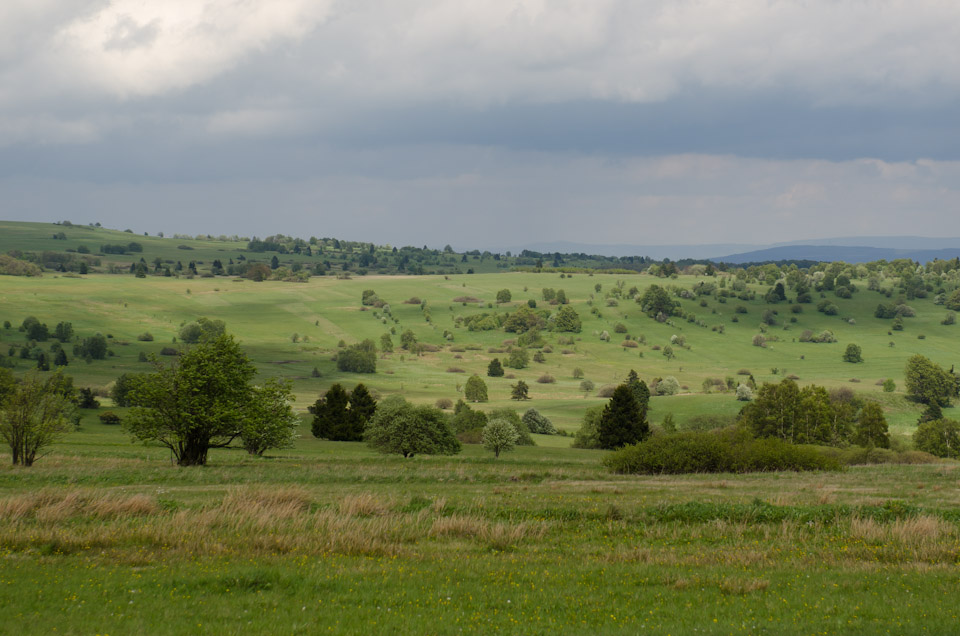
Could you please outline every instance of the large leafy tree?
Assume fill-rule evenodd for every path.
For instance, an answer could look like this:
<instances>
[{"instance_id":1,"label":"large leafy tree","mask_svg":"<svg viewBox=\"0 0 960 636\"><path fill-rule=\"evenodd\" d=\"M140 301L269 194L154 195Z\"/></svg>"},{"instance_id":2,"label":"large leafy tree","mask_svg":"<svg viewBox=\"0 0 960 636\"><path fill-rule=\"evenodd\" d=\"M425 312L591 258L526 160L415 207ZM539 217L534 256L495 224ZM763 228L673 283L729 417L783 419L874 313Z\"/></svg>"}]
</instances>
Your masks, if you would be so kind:
<instances>
[{"instance_id":1,"label":"large leafy tree","mask_svg":"<svg viewBox=\"0 0 960 636\"><path fill-rule=\"evenodd\" d=\"M598 429L598 436L600 448L613 449L645 440L650 434L648 421L641 417L640 408L630 387L625 384L621 384L614 391L601 416Z\"/></svg>"},{"instance_id":2,"label":"large leafy tree","mask_svg":"<svg viewBox=\"0 0 960 636\"><path fill-rule=\"evenodd\" d=\"M658 285L652 285L636 300L641 306L644 312L653 317L656 317L661 314L669 316L674 312L675 304L666 290Z\"/></svg>"},{"instance_id":3,"label":"large leafy tree","mask_svg":"<svg viewBox=\"0 0 960 636\"><path fill-rule=\"evenodd\" d=\"M383 453L396 453L408 458L417 454L450 455L460 452L461 446L448 425L443 412L434 407L413 405L399 396L392 396L382 401L365 434L365 438L372 447Z\"/></svg>"},{"instance_id":4,"label":"large leafy tree","mask_svg":"<svg viewBox=\"0 0 960 636\"><path fill-rule=\"evenodd\" d=\"M233 440L242 436L244 430L256 430L256 420L262 421L263 414L256 402L264 398L264 393L249 384L257 371L231 335L222 334L184 351L177 362L169 367L157 363L156 372L133 378L127 397L133 408L124 423L133 436L145 442L157 443L170 449L176 462L182 466L205 465L210 449L229 445ZM278 391L273 389L273 398L279 399Z\"/></svg>"},{"instance_id":5,"label":"large leafy tree","mask_svg":"<svg viewBox=\"0 0 960 636\"><path fill-rule=\"evenodd\" d=\"M952 371L947 371L924 356L918 354L911 357L908 361L905 368L905 384L910 397L919 402L926 404L936 404L940 406L947 406L951 397L956 397L958 390L958 379Z\"/></svg>"},{"instance_id":6,"label":"large leafy tree","mask_svg":"<svg viewBox=\"0 0 960 636\"><path fill-rule=\"evenodd\" d=\"M0 378L0 436L11 448L13 465L31 466L38 457L38 453L55 441L69 430L73 405L62 390L64 383L59 372L43 381L35 371L31 371L18 383L12 382L12 377Z\"/></svg>"}]
</instances>

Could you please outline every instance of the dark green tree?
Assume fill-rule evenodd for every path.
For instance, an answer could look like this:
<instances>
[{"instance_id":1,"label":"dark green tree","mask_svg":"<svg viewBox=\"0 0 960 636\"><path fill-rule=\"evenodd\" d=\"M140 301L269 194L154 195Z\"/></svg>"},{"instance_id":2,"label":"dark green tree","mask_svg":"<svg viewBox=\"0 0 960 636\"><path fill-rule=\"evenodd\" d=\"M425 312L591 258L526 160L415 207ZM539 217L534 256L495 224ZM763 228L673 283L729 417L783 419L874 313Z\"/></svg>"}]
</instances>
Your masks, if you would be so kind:
<instances>
[{"instance_id":1,"label":"dark green tree","mask_svg":"<svg viewBox=\"0 0 960 636\"><path fill-rule=\"evenodd\" d=\"M497 304L502 304L510 302L512 298L512 295L509 289L502 289L497 292L496 296L496 300Z\"/></svg>"},{"instance_id":2,"label":"dark green tree","mask_svg":"<svg viewBox=\"0 0 960 636\"><path fill-rule=\"evenodd\" d=\"M648 421L641 418L640 408L630 387L622 383L614 391L600 418L598 436L600 447L606 449L613 449L645 440L650 434Z\"/></svg>"},{"instance_id":3,"label":"dark green tree","mask_svg":"<svg viewBox=\"0 0 960 636\"><path fill-rule=\"evenodd\" d=\"M54 364L55 366L60 367L67 366L69 362L66 353L63 349L59 349L55 355Z\"/></svg>"},{"instance_id":4,"label":"dark green tree","mask_svg":"<svg viewBox=\"0 0 960 636\"><path fill-rule=\"evenodd\" d=\"M859 363L863 362L862 353L862 348L858 345L852 343L847 345L846 349L843 356L843 361L851 363Z\"/></svg>"},{"instance_id":5,"label":"dark green tree","mask_svg":"<svg viewBox=\"0 0 960 636\"><path fill-rule=\"evenodd\" d=\"M649 408L650 392L649 388L645 382L641 380L635 370L631 369L628 375L625 383L631 390L640 410L641 419L646 420Z\"/></svg>"},{"instance_id":6,"label":"dark green tree","mask_svg":"<svg viewBox=\"0 0 960 636\"><path fill-rule=\"evenodd\" d=\"M517 384L513 385L511 391L511 399L520 401L521 400L529 400L529 388L526 382L522 380L518 380Z\"/></svg>"},{"instance_id":7,"label":"dark green tree","mask_svg":"<svg viewBox=\"0 0 960 636\"><path fill-rule=\"evenodd\" d=\"M498 358L494 358L488 365L487 374L488 377L502 377L504 374L504 370L502 365Z\"/></svg>"},{"instance_id":8,"label":"dark green tree","mask_svg":"<svg viewBox=\"0 0 960 636\"><path fill-rule=\"evenodd\" d=\"M652 317L656 317L660 315L669 316L673 313L675 305L668 292L658 285L651 285L637 300L645 313Z\"/></svg>"},{"instance_id":9,"label":"dark green tree","mask_svg":"<svg viewBox=\"0 0 960 636\"><path fill-rule=\"evenodd\" d=\"M867 402L861 409L852 442L863 447L874 446L872 447L890 448L890 439L888 431L888 426L883 413L882 407L876 402Z\"/></svg>"},{"instance_id":10,"label":"dark green tree","mask_svg":"<svg viewBox=\"0 0 960 636\"><path fill-rule=\"evenodd\" d=\"M361 441L363 430L356 430L349 409L349 395L339 383L334 383L328 391L312 405L307 410L314 416L311 425L311 431L314 437L336 441Z\"/></svg>"},{"instance_id":11,"label":"dark green tree","mask_svg":"<svg viewBox=\"0 0 960 636\"><path fill-rule=\"evenodd\" d=\"M74 334L72 323L68 322L59 322L56 326L54 332L54 337L62 343L66 343L72 339Z\"/></svg>"}]
</instances>

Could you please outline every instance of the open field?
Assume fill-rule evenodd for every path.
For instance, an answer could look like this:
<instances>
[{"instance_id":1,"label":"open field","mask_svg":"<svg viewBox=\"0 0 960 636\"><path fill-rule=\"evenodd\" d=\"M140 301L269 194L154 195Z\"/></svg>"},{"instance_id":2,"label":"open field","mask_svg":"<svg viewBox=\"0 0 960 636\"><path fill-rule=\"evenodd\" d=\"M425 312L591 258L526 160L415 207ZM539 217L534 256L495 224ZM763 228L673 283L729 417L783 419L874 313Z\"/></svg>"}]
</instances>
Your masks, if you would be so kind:
<instances>
[{"instance_id":1,"label":"open field","mask_svg":"<svg viewBox=\"0 0 960 636\"><path fill-rule=\"evenodd\" d=\"M214 451L209 468L181 469L170 466L162 450L129 445L125 434L88 416L81 429L30 469L0 468L0 603L6 609L3 631L43 633L452 633L503 630L513 633L868 633L947 633L956 627L960 507L956 464L856 467L843 473L630 477L610 475L599 467L599 452L525 447L498 460L470 445L457 458L385 458L359 444L299 440L295 448L258 460L236 450Z\"/></svg>"}]
</instances>

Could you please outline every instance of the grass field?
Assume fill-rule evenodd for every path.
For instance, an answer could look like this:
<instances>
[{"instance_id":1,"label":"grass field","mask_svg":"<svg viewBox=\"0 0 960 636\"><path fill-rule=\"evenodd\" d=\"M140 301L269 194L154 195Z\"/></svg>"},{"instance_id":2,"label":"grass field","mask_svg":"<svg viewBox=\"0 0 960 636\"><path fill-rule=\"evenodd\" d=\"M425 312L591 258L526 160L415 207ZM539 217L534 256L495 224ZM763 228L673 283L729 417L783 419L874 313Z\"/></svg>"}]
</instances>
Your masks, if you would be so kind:
<instances>
[{"instance_id":1,"label":"grass field","mask_svg":"<svg viewBox=\"0 0 960 636\"><path fill-rule=\"evenodd\" d=\"M175 468L165 450L132 443L128 435L85 410L82 424L28 470L0 464L0 633L160 633L553 633L794 634L841 633L939 634L956 632L960 553L960 492L956 462L853 467L838 473L660 476L612 476L599 463L605 452L570 449L570 437L534 436L537 443L497 458L469 444L460 456L411 458L378 455L364 445L315 440L304 426L294 448L252 459L239 449L214 450L207 468ZM16 355L26 338L16 327L31 314L51 326L69 320L80 338L103 332L113 355L87 363L73 355L66 370L79 386L107 387L123 372L150 370L138 357L172 346L181 325L200 316L224 320L264 376L291 379L301 414L334 382L367 384L381 395L400 394L420 404L458 396L470 373L485 377L491 400L480 409L535 407L566 431L576 431L586 408L606 401L580 391L575 367L598 387L622 381L632 368L645 380L672 375L685 387L677 396L652 398L650 419L656 425L669 413L680 424L701 413L735 415L741 406L731 393L703 393L704 379L734 377L745 368L760 382L796 375L799 382L848 387L882 404L894 435L906 445L921 410L902 393L904 363L918 352L949 368L958 349L957 325L940 325L945 310L928 298L909 301L917 313L900 332L872 316L877 303L891 300L864 287L849 300L829 297L840 309L838 316L762 303L763 284L755 301L681 300L700 322L657 323L624 298L613 307L606 295L616 283L645 290L651 283L693 288L702 278L507 272L438 276L315 277L304 283L95 274L79 277L52 274L30 279L0 276L0 341L19 374L35 364ZM512 311L533 299L543 308L541 288L563 289L584 323L580 334L543 333L550 348L543 362L487 379L486 366L515 334L456 327L457 316ZM391 332L396 352L379 356L377 374L338 373L333 357L340 346ZM765 348L750 344L768 307L780 312ZM398 348L405 329L439 350L418 356ZM798 342L804 330L833 330L838 342L824 345ZM391 315L360 305L367 288L391 305ZM237 247L231 243L194 241L193 257ZM520 378L530 384L530 402L510 401L510 386ZM143 243L149 259L171 241L115 233ZM840 360L848 342L863 347L863 364ZM687 340L669 361L661 352L675 334ZM641 345L623 348L618 323ZM878 381L894 378L898 391L883 393ZM511 290L511 303L494 304L500 289ZM72 234L108 235L109 230L66 229ZM403 303L414 296L427 301L429 323L420 305ZM555 383L536 382L547 373Z\"/></svg>"},{"instance_id":2,"label":"grass field","mask_svg":"<svg viewBox=\"0 0 960 636\"><path fill-rule=\"evenodd\" d=\"M90 414L78 431L30 469L0 468L0 603L5 609L3 633L475 633L495 630L534 634L559 633L950 633L957 623L960 500L956 464L857 467L841 474L703 475L641 478L609 475L599 467L600 452L542 447L522 448L497 460L473 446L454 458L380 457L362 445L301 438L295 448L258 460L234 450L214 451L207 469L177 469L160 449L131 446L119 428L102 425Z\"/></svg>"}]
</instances>

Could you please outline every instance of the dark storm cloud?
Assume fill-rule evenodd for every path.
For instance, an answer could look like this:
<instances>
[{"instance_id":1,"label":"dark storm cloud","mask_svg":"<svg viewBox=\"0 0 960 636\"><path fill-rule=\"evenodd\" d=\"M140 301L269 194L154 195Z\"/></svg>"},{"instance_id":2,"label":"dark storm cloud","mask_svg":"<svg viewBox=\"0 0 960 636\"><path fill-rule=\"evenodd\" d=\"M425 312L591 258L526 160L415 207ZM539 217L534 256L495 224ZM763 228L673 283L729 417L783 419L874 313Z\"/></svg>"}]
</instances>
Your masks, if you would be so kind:
<instances>
[{"instance_id":1,"label":"dark storm cloud","mask_svg":"<svg viewBox=\"0 0 960 636\"><path fill-rule=\"evenodd\" d=\"M902 232L918 219L941 232L960 233L957 216L960 71L953 59L960 34L960 7L944 2L766 1L571 0L350 2L189 0L65 2L39 0L0 7L0 190L7 218L62 219L78 213L102 222L147 230L312 234L317 224L341 235L396 243L451 242L451 229L472 223L471 236L490 245L524 243L524 237L622 242L624 231L661 241L771 240L841 234Z\"/></svg>"}]
</instances>

